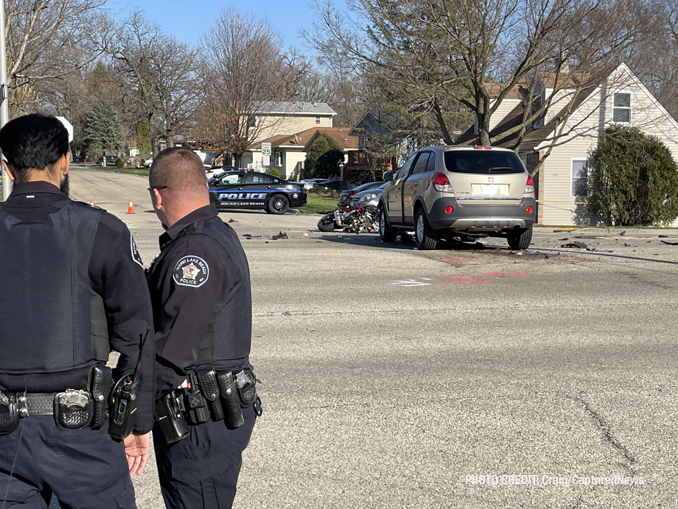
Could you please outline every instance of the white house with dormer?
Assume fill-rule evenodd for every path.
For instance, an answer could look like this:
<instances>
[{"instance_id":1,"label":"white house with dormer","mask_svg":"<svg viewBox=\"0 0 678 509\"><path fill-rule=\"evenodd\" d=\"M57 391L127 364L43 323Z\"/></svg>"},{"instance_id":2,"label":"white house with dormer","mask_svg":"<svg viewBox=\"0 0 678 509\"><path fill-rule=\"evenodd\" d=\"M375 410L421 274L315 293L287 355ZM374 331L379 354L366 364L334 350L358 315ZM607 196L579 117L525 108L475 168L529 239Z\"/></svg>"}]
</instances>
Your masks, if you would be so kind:
<instances>
[{"instance_id":1,"label":"white house with dormer","mask_svg":"<svg viewBox=\"0 0 678 509\"><path fill-rule=\"evenodd\" d=\"M519 146L519 153L530 171L541 161L542 165L535 178L538 201L538 223L556 225L590 224L590 220L585 211L588 189L588 167L591 154L597 148L600 137L609 125L620 124L638 128L645 133L656 137L668 147L678 162L678 124L626 65L622 63L598 82L585 86L558 91L550 108L532 131L527 134ZM506 97L492 118L490 137L506 131L520 123L523 113L522 88L516 87ZM478 145L477 126L473 126L459 137L457 144ZM549 83L540 83L535 91L539 98L548 97L554 92ZM516 136L508 136L496 145L507 147L515 145ZM495 98L500 90L500 85L486 84L486 90ZM576 84L576 78L572 77L573 88Z\"/></svg>"}]
</instances>

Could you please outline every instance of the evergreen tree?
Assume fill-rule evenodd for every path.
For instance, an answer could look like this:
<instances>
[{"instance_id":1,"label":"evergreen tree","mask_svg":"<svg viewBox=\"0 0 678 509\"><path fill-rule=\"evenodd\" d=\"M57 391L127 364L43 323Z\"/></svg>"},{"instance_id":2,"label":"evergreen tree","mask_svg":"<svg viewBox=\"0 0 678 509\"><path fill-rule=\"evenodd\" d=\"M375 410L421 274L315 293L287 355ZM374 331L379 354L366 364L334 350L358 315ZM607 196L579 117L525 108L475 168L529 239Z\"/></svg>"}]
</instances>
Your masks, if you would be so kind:
<instances>
[{"instance_id":1,"label":"evergreen tree","mask_svg":"<svg viewBox=\"0 0 678 509\"><path fill-rule=\"evenodd\" d=\"M307 154L304 166L306 172L309 177L318 178L330 178L340 173L339 163L344 161L344 154L341 146L338 141L323 132L314 142Z\"/></svg>"},{"instance_id":2,"label":"evergreen tree","mask_svg":"<svg viewBox=\"0 0 678 509\"><path fill-rule=\"evenodd\" d=\"M587 205L589 213L606 224L624 226L666 224L675 220L678 215L678 168L668 148L655 137L646 135L636 128L614 126L607 129L598 149L593 154L590 175L590 198Z\"/></svg>"},{"instance_id":3,"label":"evergreen tree","mask_svg":"<svg viewBox=\"0 0 678 509\"><path fill-rule=\"evenodd\" d=\"M84 140L87 151L97 153L109 151L116 152L121 150L124 146L125 142L122 125L116 111L110 102L103 97L99 97L95 103L93 108L87 116L85 121L84 132Z\"/></svg>"}]
</instances>

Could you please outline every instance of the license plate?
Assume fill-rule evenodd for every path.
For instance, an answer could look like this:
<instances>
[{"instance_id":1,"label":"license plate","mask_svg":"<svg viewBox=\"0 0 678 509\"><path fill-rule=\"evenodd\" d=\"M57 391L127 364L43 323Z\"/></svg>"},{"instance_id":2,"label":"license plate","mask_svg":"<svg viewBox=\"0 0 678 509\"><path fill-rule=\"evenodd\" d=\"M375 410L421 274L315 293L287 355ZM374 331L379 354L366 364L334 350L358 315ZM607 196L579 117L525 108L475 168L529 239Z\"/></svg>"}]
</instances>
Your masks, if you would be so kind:
<instances>
[{"instance_id":1,"label":"license plate","mask_svg":"<svg viewBox=\"0 0 678 509\"><path fill-rule=\"evenodd\" d=\"M496 184L482 184L478 185L473 185L472 190L474 195L478 195L491 197L498 196L508 196L508 185Z\"/></svg>"}]
</instances>

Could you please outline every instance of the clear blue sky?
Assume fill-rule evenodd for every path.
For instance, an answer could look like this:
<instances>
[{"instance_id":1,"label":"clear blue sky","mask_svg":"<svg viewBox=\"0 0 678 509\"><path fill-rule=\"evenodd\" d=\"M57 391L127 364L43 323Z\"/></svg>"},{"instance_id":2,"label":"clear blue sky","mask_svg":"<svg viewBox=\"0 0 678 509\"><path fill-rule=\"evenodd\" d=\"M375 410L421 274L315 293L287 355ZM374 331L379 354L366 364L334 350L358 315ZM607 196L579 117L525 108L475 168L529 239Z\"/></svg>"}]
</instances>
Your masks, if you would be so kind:
<instances>
[{"instance_id":1,"label":"clear blue sky","mask_svg":"<svg viewBox=\"0 0 678 509\"><path fill-rule=\"evenodd\" d=\"M129 11L140 7L145 13L147 18L157 24L169 35L173 35L180 41L197 44L201 36L208 31L222 11L232 7L239 12L251 14L261 19L266 19L284 38L286 47L295 46L304 53L308 52L303 40L298 35L300 28L310 28L316 16L311 0L264 0L248 1L240 0L228 3L212 0L108 0L106 5L115 19L123 19Z\"/></svg>"}]
</instances>

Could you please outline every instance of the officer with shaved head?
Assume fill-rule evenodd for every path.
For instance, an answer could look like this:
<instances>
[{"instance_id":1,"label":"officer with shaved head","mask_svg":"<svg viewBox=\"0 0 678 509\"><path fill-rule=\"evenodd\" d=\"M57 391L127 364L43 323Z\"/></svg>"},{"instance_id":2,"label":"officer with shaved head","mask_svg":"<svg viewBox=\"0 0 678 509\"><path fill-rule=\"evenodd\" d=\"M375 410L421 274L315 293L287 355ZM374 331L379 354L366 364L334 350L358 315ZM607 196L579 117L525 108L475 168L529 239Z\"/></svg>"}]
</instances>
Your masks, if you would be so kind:
<instances>
[{"instance_id":1,"label":"officer with shaved head","mask_svg":"<svg viewBox=\"0 0 678 509\"><path fill-rule=\"evenodd\" d=\"M232 506L242 460L241 455L249 441L257 416L261 414L261 404L256 392L256 380L249 362L252 320L250 275L247 259L235 232L219 219L216 208L210 202L203 164L195 153L185 148L176 147L163 150L153 161L149 174L149 190L156 213L166 231L159 239L160 253L150 268L147 277L153 305L156 331L156 425L153 436L163 500L168 508L225 508Z\"/></svg>"}]
</instances>

